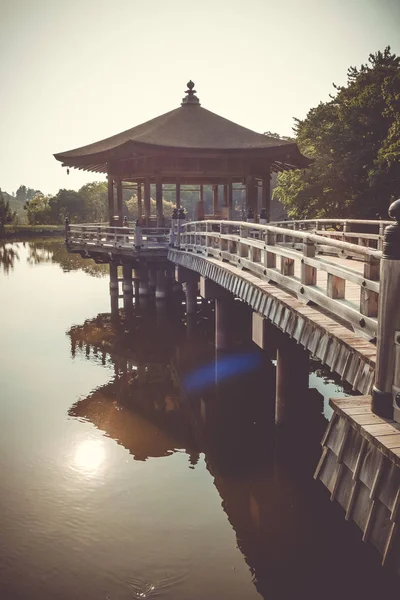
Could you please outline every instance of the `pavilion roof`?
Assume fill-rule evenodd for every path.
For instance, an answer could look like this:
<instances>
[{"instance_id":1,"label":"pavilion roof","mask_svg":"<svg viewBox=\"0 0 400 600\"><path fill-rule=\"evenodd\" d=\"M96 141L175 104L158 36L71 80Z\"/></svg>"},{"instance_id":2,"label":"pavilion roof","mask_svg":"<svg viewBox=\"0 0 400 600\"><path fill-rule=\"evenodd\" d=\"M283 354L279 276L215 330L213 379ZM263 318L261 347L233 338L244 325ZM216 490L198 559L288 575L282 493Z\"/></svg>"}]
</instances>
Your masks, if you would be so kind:
<instances>
[{"instance_id":1,"label":"pavilion roof","mask_svg":"<svg viewBox=\"0 0 400 600\"><path fill-rule=\"evenodd\" d=\"M69 166L77 166L94 164L90 158L94 157L96 163L103 160L146 154L150 150L172 149L186 151L234 151L238 152L257 151L270 153L275 148L281 156L283 150L291 151L296 157L295 164L290 160L291 168L303 168L309 165L309 160L300 153L295 143L261 134L237 124L202 107L198 99L194 94L193 84L189 81L187 94L180 107L118 134L97 142L68 151L55 154L55 158Z\"/></svg>"}]
</instances>

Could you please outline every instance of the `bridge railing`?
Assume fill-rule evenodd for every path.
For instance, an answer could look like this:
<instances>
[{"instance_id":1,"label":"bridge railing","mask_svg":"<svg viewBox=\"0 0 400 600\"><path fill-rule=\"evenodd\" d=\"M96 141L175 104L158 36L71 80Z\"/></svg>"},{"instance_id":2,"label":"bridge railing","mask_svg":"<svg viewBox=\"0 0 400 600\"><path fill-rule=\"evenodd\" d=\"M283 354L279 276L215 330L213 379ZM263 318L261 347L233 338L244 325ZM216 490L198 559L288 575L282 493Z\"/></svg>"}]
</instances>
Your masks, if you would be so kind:
<instances>
[{"instance_id":1,"label":"bridge railing","mask_svg":"<svg viewBox=\"0 0 400 600\"><path fill-rule=\"evenodd\" d=\"M226 221L200 221L181 224L180 249L195 253L199 253L240 267L265 280L272 282L292 292L307 302L311 302L332 313L352 325L353 329L364 331L367 337L372 338L376 337L379 291L379 277L381 252L371 248L321 235L312 231L284 229L281 225L263 225L244 222ZM292 247L288 247L285 242L279 241L281 235L291 240ZM353 258L352 263L340 259L348 256Z\"/></svg>"},{"instance_id":2,"label":"bridge railing","mask_svg":"<svg viewBox=\"0 0 400 600\"><path fill-rule=\"evenodd\" d=\"M383 236L385 227L392 223L389 221L378 220L340 219L313 219L311 220L298 220L274 222L273 225L286 229L305 231L311 231L323 236L335 239L381 250L383 246ZM286 236L283 233L280 241L287 242Z\"/></svg>"},{"instance_id":3,"label":"bridge railing","mask_svg":"<svg viewBox=\"0 0 400 600\"><path fill-rule=\"evenodd\" d=\"M170 228L164 227L142 227L138 225L119 227L112 227L107 225L94 223L96 224L68 224L66 227L66 241L69 246L77 245L75 246L105 247L127 249L137 249L135 250L157 247L167 247L169 242L170 234Z\"/></svg>"}]
</instances>

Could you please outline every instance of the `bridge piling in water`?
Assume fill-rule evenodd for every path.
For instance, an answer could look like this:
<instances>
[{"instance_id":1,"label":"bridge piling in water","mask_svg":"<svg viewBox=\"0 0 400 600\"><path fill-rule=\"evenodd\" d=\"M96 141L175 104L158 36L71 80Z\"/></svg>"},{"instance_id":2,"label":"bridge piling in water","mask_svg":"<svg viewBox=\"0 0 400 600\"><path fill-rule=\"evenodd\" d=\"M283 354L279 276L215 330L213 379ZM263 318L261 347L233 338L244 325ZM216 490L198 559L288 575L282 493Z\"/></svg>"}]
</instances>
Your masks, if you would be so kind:
<instances>
[{"instance_id":1,"label":"bridge piling in water","mask_svg":"<svg viewBox=\"0 0 400 600\"><path fill-rule=\"evenodd\" d=\"M309 356L307 351L292 338L283 333L280 333L278 342L277 353L276 379L275 421L276 425L282 426L295 423L295 419L299 412L302 402L307 399L309 388Z\"/></svg>"}]
</instances>

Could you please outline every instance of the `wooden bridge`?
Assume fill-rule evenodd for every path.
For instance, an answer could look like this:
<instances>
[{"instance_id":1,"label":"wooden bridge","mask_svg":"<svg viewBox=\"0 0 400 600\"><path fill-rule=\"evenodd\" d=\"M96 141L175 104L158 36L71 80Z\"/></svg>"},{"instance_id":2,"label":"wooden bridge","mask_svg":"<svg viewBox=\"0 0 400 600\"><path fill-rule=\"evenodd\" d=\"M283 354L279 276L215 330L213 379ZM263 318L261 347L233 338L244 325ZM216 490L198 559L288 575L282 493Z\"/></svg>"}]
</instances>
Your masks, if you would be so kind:
<instances>
[{"instance_id":1,"label":"wooden bridge","mask_svg":"<svg viewBox=\"0 0 400 600\"><path fill-rule=\"evenodd\" d=\"M379 551L385 564L390 558L400 570L400 536L397 531L400 520L400 313L398 306L400 271L400 235L400 227L392 222L349 220L288 221L270 224L221 220L189 222L174 217L171 228L142 228L138 226L112 227L95 224L66 226L66 242L69 250L110 264L111 290L117 286L117 265L122 265L124 298L132 301L134 279L136 294L147 294L149 273L152 269L158 298L166 288L164 279L169 266L175 266L177 282L185 284L187 315L196 312L198 292L203 298L215 300L216 350L227 349L230 329L229 304L237 297L252 307L252 340L262 348L268 348L272 338L277 349L276 424L288 424L308 386L308 355L316 357L349 384L361 397L331 401L334 413L323 440L323 452L315 474L330 491L332 500L336 500L346 509L346 518L354 520L363 532L363 540L371 542Z\"/></svg>"}]
</instances>

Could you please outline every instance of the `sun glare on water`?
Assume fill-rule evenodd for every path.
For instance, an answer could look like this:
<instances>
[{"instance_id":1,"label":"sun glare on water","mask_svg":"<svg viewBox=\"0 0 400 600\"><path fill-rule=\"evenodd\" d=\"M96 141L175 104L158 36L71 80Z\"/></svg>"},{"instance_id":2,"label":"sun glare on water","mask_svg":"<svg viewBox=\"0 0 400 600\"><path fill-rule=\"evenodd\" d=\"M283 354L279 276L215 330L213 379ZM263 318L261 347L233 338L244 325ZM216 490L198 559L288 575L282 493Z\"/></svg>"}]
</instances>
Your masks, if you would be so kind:
<instances>
[{"instance_id":1,"label":"sun glare on water","mask_svg":"<svg viewBox=\"0 0 400 600\"><path fill-rule=\"evenodd\" d=\"M74 464L81 470L90 473L97 471L105 460L105 449L102 440L85 440L77 446L74 457Z\"/></svg>"}]
</instances>

